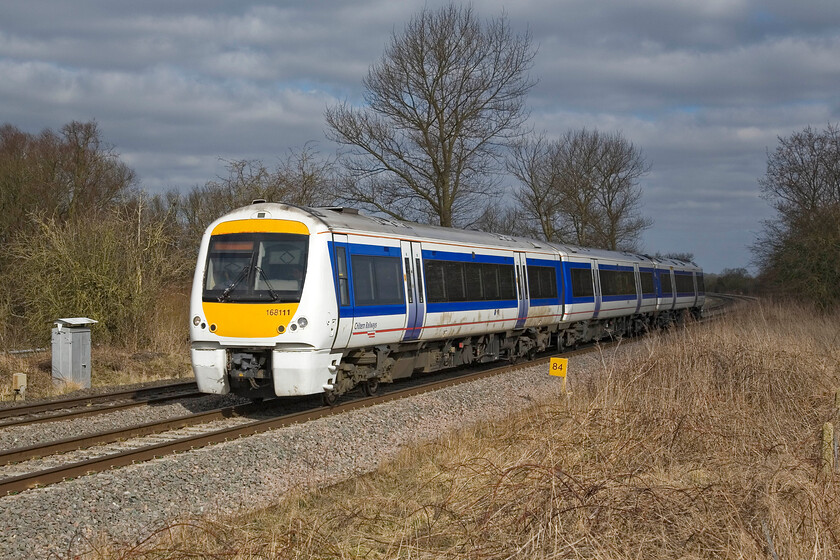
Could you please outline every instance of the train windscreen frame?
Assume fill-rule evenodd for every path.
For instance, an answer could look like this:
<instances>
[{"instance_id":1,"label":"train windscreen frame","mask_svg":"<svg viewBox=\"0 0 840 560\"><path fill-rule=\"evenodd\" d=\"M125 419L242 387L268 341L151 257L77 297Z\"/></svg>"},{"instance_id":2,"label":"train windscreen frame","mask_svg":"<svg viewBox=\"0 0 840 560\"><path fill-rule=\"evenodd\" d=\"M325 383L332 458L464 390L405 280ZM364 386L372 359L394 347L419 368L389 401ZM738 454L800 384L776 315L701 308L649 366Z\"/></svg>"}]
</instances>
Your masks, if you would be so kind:
<instances>
[{"instance_id":1,"label":"train windscreen frame","mask_svg":"<svg viewBox=\"0 0 840 560\"><path fill-rule=\"evenodd\" d=\"M212 235L209 243L203 285L203 301L242 303L299 303L305 280L309 241L309 236L289 233L260 232Z\"/></svg>"}]
</instances>

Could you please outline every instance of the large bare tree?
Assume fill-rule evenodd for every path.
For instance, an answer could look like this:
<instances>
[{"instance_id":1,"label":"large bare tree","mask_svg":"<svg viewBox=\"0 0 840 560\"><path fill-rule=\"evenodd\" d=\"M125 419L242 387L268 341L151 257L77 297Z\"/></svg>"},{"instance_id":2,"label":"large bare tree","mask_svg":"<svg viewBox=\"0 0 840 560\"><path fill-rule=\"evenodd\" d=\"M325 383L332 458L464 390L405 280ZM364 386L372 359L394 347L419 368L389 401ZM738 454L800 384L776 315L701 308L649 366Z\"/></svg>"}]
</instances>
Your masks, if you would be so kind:
<instances>
[{"instance_id":1,"label":"large bare tree","mask_svg":"<svg viewBox=\"0 0 840 560\"><path fill-rule=\"evenodd\" d=\"M615 250L627 250L636 249L642 232L652 224L651 220L641 215L641 190L638 180L649 171L649 166L641 151L619 133L602 133L596 130L581 129L568 132L558 139L552 141L542 137L524 139L515 146L507 168L522 183L516 196L523 213L539 230L542 237L548 240Z\"/></svg>"},{"instance_id":2,"label":"large bare tree","mask_svg":"<svg viewBox=\"0 0 840 560\"><path fill-rule=\"evenodd\" d=\"M502 161L502 147L517 135L526 117L524 98L533 84L528 75L534 55L529 34L514 35L505 16L482 22L470 6L451 4L436 10L425 8L409 21L402 34L394 33L380 61L371 67L364 81L366 106L358 109L345 102L325 111L329 138L349 148L342 158L348 172L344 200L399 218L425 221L447 226L467 224L476 219L495 193Z\"/></svg>"}]
</instances>

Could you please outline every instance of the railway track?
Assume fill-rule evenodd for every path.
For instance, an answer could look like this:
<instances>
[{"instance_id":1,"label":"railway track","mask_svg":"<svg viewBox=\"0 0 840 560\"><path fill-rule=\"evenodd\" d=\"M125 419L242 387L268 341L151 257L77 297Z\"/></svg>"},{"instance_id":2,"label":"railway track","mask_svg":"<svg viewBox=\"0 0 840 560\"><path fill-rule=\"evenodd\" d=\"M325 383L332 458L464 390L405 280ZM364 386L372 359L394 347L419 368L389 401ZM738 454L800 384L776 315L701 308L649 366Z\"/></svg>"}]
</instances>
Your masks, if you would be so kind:
<instances>
[{"instance_id":1,"label":"railway track","mask_svg":"<svg viewBox=\"0 0 840 560\"><path fill-rule=\"evenodd\" d=\"M332 407L326 406L309 407L289 414L271 414L269 406L271 401L228 407L135 427L0 452L0 496L73 478L200 447L345 412L509 372L521 368L548 363L549 356L532 361L483 369L403 388L390 387L380 395L357 398ZM564 357L593 351L595 346L564 353ZM106 442L112 445L99 449L89 447ZM253 419L245 415L257 413L264 417ZM221 421L225 423L221 428L209 423ZM124 438L144 438L133 441ZM72 451L64 456L56 454ZM50 461L58 465L50 467Z\"/></svg>"},{"instance_id":2,"label":"railway track","mask_svg":"<svg viewBox=\"0 0 840 560\"><path fill-rule=\"evenodd\" d=\"M29 405L18 405L0 409L0 429L16 426L69 419L103 414L135 407L152 405L178 399L196 398L206 396L198 391L194 381L169 384L157 387L105 393L99 395L53 400L47 402Z\"/></svg>"},{"instance_id":3,"label":"railway track","mask_svg":"<svg viewBox=\"0 0 840 560\"><path fill-rule=\"evenodd\" d=\"M706 295L706 304L703 308L703 316L704 320L711 319L724 315L737 305L757 301L758 297L728 294L719 294L715 293Z\"/></svg>"},{"instance_id":4,"label":"railway track","mask_svg":"<svg viewBox=\"0 0 840 560\"><path fill-rule=\"evenodd\" d=\"M311 405L291 413L280 411L273 404L289 402L281 399L219 408L208 411L116 430L25 447L12 449L0 452L0 496L73 478L200 447L349 411L514 371L520 368L546 364L552 356L548 355L531 361L513 365L509 364L454 375L448 374L445 378L402 388L391 386L380 395L357 398L332 407ZM733 302L744 301L744 297L720 297L720 303L712 307L716 312L732 306ZM594 351L599 345L590 346L561 354L566 358ZM600 343L601 348L608 347L616 342Z\"/></svg>"}]
</instances>

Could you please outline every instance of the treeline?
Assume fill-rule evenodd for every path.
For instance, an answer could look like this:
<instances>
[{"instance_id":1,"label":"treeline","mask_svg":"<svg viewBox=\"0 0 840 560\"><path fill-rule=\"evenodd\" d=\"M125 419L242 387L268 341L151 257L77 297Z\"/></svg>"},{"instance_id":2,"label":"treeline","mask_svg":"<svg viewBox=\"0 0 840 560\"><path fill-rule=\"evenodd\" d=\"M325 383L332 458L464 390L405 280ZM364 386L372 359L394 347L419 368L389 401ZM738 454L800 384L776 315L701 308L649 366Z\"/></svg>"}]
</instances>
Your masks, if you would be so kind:
<instances>
[{"instance_id":1,"label":"treeline","mask_svg":"<svg viewBox=\"0 0 840 560\"><path fill-rule=\"evenodd\" d=\"M789 136L779 138L779 144L773 152L769 152L766 173L759 181L763 196L777 212L775 218L765 222L763 231L752 248L760 271L760 281L771 293L811 301L824 308L834 308L840 304L840 203L840 126L829 123L823 131L808 127Z\"/></svg>"},{"instance_id":2,"label":"treeline","mask_svg":"<svg viewBox=\"0 0 840 560\"><path fill-rule=\"evenodd\" d=\"M228 174L182 193L175 190L152 197L139 187L135 172L122 162L114 148L103 141L96 122L70 122L58 132L47 130L34 136L7 124L0 128L0 272L0 347L46 343L51 322L60 317L87 316L97 319L96 341L138 348L152 346L159 342L161 318L173 293L185 300L201 234L211 221L230 210L258 198L307 205L327 204L332 187L332 162L321 159L309 145L292 153L273 170L255 161L230 161L227 166Z\"/></svg>"}]
</instances>

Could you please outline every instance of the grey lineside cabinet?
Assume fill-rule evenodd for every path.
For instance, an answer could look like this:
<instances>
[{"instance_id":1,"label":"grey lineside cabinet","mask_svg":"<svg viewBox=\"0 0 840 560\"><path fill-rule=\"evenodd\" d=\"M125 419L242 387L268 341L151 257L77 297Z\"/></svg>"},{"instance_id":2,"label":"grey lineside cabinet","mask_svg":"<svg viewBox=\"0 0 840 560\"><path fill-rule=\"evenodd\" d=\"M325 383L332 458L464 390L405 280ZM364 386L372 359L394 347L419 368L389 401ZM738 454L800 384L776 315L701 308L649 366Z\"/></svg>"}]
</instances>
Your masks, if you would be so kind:
<instances>
[{"instance_id":1,"label":"grey lineside cabinet","mask_svg":"<svg viewBox=\"0 0 840 560\"><path fill-rule=\"evenodd\" d=\"M90 326L98 321L84 317L57 319L52 330L52 376L54 383L66 383L71 382L85 388L91 388L91 331Z\"/></svg>"}]
</instances>

